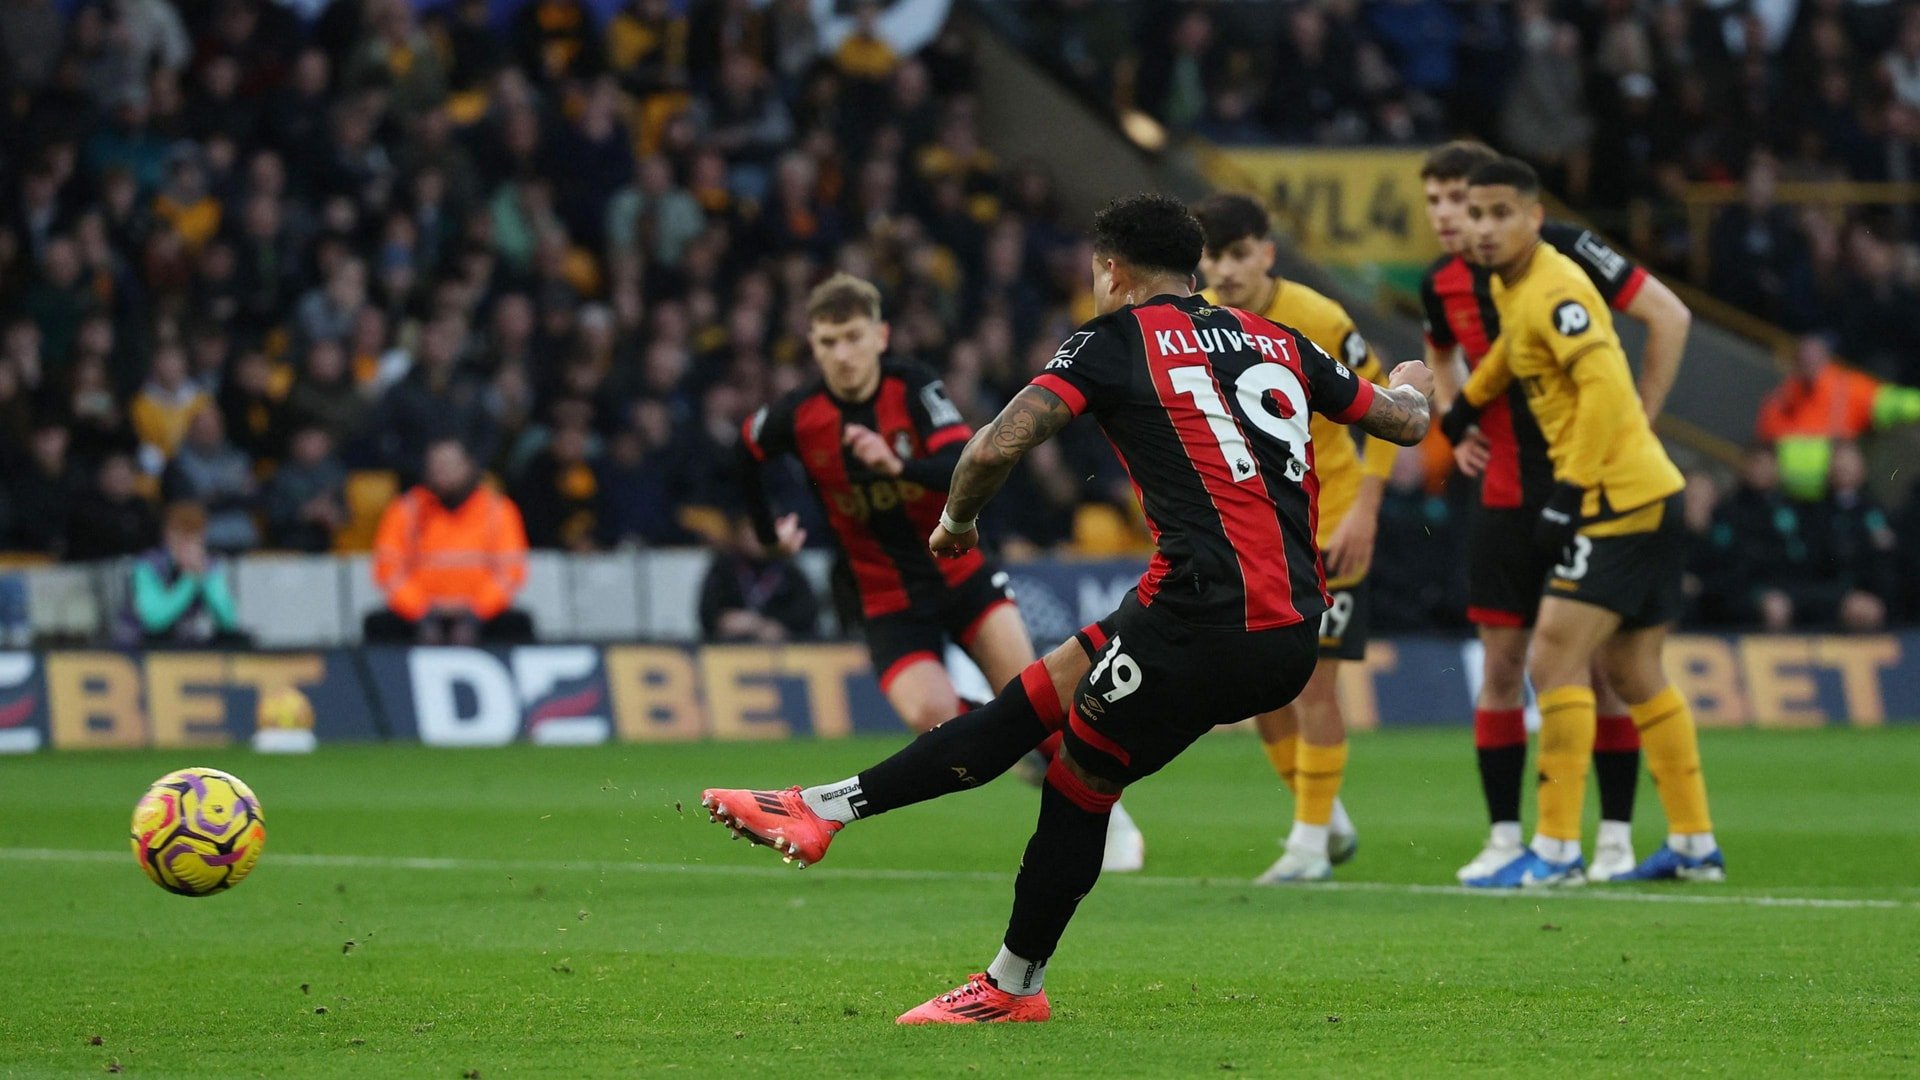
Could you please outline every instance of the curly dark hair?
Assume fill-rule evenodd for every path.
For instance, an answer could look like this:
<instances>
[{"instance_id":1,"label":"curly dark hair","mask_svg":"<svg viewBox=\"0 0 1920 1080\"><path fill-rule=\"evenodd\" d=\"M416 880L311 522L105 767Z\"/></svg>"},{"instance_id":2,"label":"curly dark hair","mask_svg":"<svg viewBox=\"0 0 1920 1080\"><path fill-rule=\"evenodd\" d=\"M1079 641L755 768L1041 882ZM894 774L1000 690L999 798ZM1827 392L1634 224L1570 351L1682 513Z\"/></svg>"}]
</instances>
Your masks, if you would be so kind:
<instances>
[{"instance_id":1,"label":"curly dark hair","mask_svg":"<svg viewBox=\"0 0 1920 1080\"><path fill-rule=\"evenodd\" d=\"M1179 199L1156 193L1142 193L1115 199L1095 215L1090 237L1095 254L1130 264L1137 269L1181 276L1195 275L1206 237L1200 224Z\"/></svg>"}]
</instances>

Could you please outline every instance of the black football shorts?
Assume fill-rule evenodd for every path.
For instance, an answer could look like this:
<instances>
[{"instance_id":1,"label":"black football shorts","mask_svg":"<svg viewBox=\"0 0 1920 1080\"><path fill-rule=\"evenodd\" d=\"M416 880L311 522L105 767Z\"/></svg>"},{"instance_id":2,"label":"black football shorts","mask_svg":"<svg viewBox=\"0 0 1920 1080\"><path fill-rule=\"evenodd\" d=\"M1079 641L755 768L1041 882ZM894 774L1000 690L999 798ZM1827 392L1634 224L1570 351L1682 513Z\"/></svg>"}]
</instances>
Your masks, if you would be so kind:
<instances>
[{"instance_id":1,"label":"black football shorts","mask_svg":"<svg viewBox=\"0 0 1920 1080\"><path fill-rule=\"evenodd\" d=\"M1078 635L1083 647L1098 646L1091 669L1074 690L1064 742L1071 756L1089 772L1123 785L1158 771L1214 726L1234 723L1292 702L1310 678L1320 653L1316 620L1264 631L1191 627L1159 608L1143 606L1130 592L1113 615Z\"/></svg>"},{"instance_id":2,"label":"black football shorts","mask_svg":"<svg viewBox=\"0 0 1920 1080\"><path fill-rule=\"evenodd\" d=\"M1579 535L1563 549L1561 562L1551 567L1542 595L1581 601L1612 611L1621 617L1623 629L1640 629L1675 622L1684 610L1683 572L1687 553L1687 539L1680 493L1665 499L1656 521L1646 531L1620 535L1598 536Z\"/></svg>"}]
</instances>

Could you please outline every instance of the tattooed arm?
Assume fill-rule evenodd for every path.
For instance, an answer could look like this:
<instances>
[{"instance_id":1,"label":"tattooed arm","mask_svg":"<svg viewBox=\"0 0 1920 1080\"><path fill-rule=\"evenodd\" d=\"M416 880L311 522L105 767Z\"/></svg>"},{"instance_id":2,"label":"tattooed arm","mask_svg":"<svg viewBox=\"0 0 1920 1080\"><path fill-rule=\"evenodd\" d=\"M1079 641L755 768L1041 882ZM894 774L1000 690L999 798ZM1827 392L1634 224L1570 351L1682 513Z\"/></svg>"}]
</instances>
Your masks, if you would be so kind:
<instances>
[{"instance_id":1,"label":"tattooed arm","mask_svg":"<svg viewBox=\"0 0 1920 1080\"><path fill-rule=\"evenodd\" d=\"M1376 391L1366 413L1354 423L1369 434L1403 446L1417 445L1427 434L1431 418L1431 399L1434 392L1434 375L1423 362L1410 361L1401 364L1392 371L1387 389Z\"/></svg>"},{"instance_id":2,"label":"tattooed arm","mask_svg":"<svg viewBox=\"0 0 1920 1080\"><path fill-rule=\"evenodd\" d=\"M1030 385L1022 389L994 420L975 433L966 445L953 472L944 516L930 537L929 548L936 556L957 557L976 547L979 541L975 520L991 498L1000 490L1019 461L1028 451L1048 440L1074 418L1074 412L1059 396L1042 387ZM962 526L957 532L949 526Z\"/></svg>"}]
</instances>

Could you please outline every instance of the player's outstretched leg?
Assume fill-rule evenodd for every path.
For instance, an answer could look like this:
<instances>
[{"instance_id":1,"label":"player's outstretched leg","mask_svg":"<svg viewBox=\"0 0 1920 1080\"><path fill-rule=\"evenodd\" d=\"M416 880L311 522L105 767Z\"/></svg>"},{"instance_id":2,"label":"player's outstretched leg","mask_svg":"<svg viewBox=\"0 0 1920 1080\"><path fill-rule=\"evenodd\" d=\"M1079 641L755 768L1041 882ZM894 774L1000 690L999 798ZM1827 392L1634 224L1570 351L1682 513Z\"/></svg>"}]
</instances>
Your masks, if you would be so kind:
<instances>
[{"instance_id":1,"label":"player's outstretched leg","mask_svg":"<svg viewBox=\"0 0 1920 1080\"><path fill-rule=\"evenodd\" d=\"M1093 888L1099 876L1110 810L1119 796L1095 791L1060 757L1050 765L1043 788L1038 825L1026 849L1016 881L1013 911L1002 949L985 972L970 977L967 983L899 1016L898 1024L1045 1021L1051 1014L1043 986L1046 966L1080 901Z\"/></svg>"},{"instance_id":2,"label":"player's outstretched leg","mask_svg":"<svg viewBox=\"0 0 1920 1080\"><path fill-rule=\"evenodd\" d=\"M1062 710L1044 661L1036 661L1016 680L1010 683L994 701L933 728L890 757L855 776L839 782L803 789L770 790L707 789L700 800L714 821L727 825L735 834L781 851L785 860L804 867L822 859L832 838L844 825L861 818L979 786L1000 775L1049 734L1049 721L1057 727Z\"/></svg>"}]
</instances>

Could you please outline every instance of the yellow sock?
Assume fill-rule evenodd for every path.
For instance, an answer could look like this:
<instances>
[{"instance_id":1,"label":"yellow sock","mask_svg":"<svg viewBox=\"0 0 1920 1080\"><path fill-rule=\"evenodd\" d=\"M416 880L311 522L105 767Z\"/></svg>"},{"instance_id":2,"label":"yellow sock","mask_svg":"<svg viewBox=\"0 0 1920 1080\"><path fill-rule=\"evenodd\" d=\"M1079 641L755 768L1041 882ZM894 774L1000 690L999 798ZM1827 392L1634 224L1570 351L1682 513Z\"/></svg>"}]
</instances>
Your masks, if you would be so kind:
<instances>
[{"instance_id":1,"label":"yellow sock","mask_svg":"<svg viewBox=\"0 0 1920 1080\"><path fill-rule=\"evenodd\" d=\"M1537 760L1539 775L1537 833L1548 838L1578 842L1581 837L1581 823L1586 781L1591 762L1597 724L1596 698L1590 687L1561 686L1538 695L1538 704L1542 719Z\"/></svg>"},{"instance_id":2,"label":"yellow sock","mask_svg":"<svg viewBox=\"0 0 1920 1080\"><path fill-rule=\"evenodd\" d=\"M1687 699L1671 685L1648 702L1629 706L1629 714L1641 734L1644 759L1657 787L1671 834L1710 833L1711 825L1695 725Z\"/></svg>"},{"instance_id":3,"label":"yellow sock","mask_svg":"<svg viewBox=\"0 0 1920 1080\"><path fill-rule=\"evenodd\" d=\"M1343 780L1348 754L1348 744L1344 741L1335 746L1319 746L1302 742L1298 747L1296 785L1296 822L1307 825L1322 826L1329 824Z\"/></svg>"},{"instance_id":4,"label":"yellow sock","mask_svg":"<svg viewBox=\"0 0 1920 1080\"><path fill-rule=\"evenodd\" d=\"M1297 791L1296 782L1296 757L1298 742L1298 735L1289 735L1272 742L1263 742L1263 747L1275 771L1290 791Z\"/></svg>"}]
</instances>

